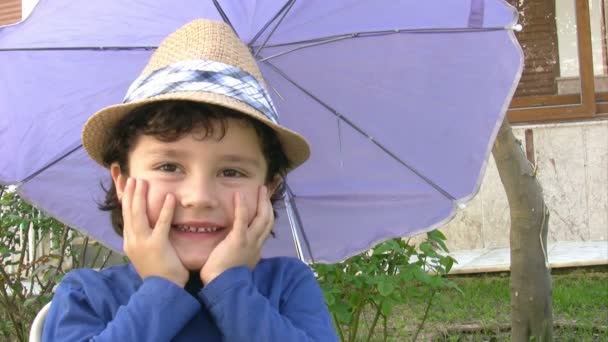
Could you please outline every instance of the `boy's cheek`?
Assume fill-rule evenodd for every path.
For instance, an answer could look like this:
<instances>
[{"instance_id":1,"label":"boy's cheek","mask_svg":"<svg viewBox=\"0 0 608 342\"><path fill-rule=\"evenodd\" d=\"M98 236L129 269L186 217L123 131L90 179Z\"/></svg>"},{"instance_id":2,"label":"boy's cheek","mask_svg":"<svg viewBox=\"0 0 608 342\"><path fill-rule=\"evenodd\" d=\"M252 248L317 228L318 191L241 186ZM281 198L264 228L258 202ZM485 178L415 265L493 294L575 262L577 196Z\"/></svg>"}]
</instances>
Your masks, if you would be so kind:
<instances>
[{"instance_id":1,"label":"boy's cheek","mask_svg":"<svg viewBox=\"0 0 608 342\"><path fill-rule=\"evenodd\" d=\"M249 226L257 214L257 210L258 204L257 202L258 194L256 189L242 189L240 190L244 197L244 203L247 209L247 221ZM234 203L234 199L236 195L236 191L231 194L230 207L230 211L232 215L232 220L234 223L234 215L236 214L235 209Z\"/></svg>"},{"instance_id":2,"label":"boy's cheek","mask_svg":"<svg viewBox=\"0 0 608 342\"><path fill-rule=\"evenodd\" d=\"M150 186L147 197L147 203L146 203L148 219L151 225L154 226L160 214L162 207L164 199L168 191L162 191L162 189L158 189Z\"/></svg>"},{"instance_id":3,"label":"boy's cheek","mask_svg":"<svg viewBox=\"0 0 608 342\"><path fill-rule=\"evenodd\" d=\"M151 226L154 226L160 214L165 196L171 191L162 187L157 184L150 184L148 191L146 204L148 217ZM240 189L245 198L244 202L247 209L248 223L249 225L254 220L257 214L258 202L258 190L255 188ZM228 211L231 216L232 221L234 221L235 210L234 201L236 191L224 195L229 195L218 199L223 202L217 209L229 207ZM177 203L180 203L179 194L175 194L176 196Z\"/></svg>"}]
</instances>

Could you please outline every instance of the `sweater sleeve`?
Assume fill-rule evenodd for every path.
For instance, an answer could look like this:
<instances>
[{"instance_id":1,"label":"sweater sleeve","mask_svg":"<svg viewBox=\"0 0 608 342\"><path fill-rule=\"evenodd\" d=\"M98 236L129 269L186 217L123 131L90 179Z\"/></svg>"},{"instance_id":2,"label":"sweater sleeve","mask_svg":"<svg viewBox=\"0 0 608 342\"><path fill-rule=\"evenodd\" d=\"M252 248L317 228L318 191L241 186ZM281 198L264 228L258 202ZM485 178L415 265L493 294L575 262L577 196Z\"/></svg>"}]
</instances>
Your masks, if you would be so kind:
<instances>
[{"instance_id":1,"label":"sweater sleeve","mask_svg":"<svg viewBox=\"0 0 608 342\"><path fill-rule=\"evenodd\" d=\"M231 342L256 340L267 341L338 341L329 313L323 299L322 292L311 270L305 264L299 264L293 280L294 284L289 285L290 290L277 310L258 290L252 280L252 272L246 267L238 267L227 270L211 282L199 294L214 318L216 324L222 333L225 341Z\"/></svg>"},{"instance_id":2,"label":"sweater sleeve","mask_svg":"<svg viewBox=\"0 0 608 342\"><path fill-rule=\"evenodd\" d=\"M54 295L49 313L45 321L42 341L167 341L174 337L200 309L200 304L184 290L168 280L158 277L147 278L139 288L130 298L127 304L119 307L114 317L110 317L107 306L93 303L103 303L102 296L112 296L112 293L102 287L93 285L84 291L82 278L68 274L56 290ZM93 294L98 297L92 300L88 296Z\"/></svg>"}]
</instances>

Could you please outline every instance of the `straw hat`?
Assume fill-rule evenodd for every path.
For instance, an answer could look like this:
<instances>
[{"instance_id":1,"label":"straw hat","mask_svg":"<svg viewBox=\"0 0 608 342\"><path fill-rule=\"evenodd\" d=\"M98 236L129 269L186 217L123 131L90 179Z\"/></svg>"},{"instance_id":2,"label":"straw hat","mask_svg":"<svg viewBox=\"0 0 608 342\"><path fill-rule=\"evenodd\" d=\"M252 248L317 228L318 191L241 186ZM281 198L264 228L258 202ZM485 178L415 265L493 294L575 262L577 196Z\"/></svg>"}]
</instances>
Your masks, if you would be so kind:
<instances>
[{"instance_id":1,"label":"straw hat","mask_svg":"<svg viewBox=\"0 0 608 342\"><path fill-rule=\"evenodd\" d=\"M199 19L187 24L168 36L153 54L140 76L130 88L124 103L110 106L100 110L91 116L83 127L82 136L83 145L88 154L99 164L107 168L102 159L104 147L108 145L113 128L122 118L141 106L151 103L169 100L184 100L216 105L231 109L262 122L275 131L290 162L290 171L301 164L310 156L310 149L306 140L299 134L281 126L273 120L274 107L266 91L262 75L253 57L246 46L226 23ZM156 80L157 84L156 90L130 100L131 95L142 89L136 89L138 81L157 76L165 70L184 63L189 64L198 61L206 62L232 68L231 71L237 70L260 90L261 99L267 106L258 107L258 101L251 101L249 97L244 99L214 91L216 89L167 91L165 85L169 82L174 82L174 74L158 76ZM206 81L208 85L215 86L214 79ZM160 81L162 87L157 87Z\"/></svg>"}]
</instances>

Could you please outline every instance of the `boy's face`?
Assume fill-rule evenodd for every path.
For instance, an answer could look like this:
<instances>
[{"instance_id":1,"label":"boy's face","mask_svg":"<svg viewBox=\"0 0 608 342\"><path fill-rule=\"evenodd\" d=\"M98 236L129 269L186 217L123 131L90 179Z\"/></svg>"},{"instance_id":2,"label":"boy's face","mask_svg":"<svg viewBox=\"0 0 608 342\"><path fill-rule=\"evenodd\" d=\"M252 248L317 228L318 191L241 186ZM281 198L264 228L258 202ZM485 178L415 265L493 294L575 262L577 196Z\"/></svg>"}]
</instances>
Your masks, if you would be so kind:
<instances>
[{"instance_id":1,"label":"boy's face","mask_svg":"<svg viewBox=\"0 0 608 342\"><path fill-rule=\"evenodd\" d=\"M248 210L248 223L252 221L256 213L258 192L265 183L267 167L255 129L243 121L228 119L225 136L219 141L217 136L200 139L201 133L196 130L174 142L163 142L152 136L144 135L139 136L128 156L129 177L146 180L148 184L147 203L147 213L151 228L156 224L166 193L172 193L176 197L176 202L169 240L186 268L193 271L201 270L211 252L227 235L232 228L234 217L234 198L237 191L244 195L244 200ZM113 165L112 170L119 198L127 178L114 171L118 165ZM215 123L215 132L220 132L219 123ZM269 198L274 187L269 184Z\"/></svg>"}]
</instances>

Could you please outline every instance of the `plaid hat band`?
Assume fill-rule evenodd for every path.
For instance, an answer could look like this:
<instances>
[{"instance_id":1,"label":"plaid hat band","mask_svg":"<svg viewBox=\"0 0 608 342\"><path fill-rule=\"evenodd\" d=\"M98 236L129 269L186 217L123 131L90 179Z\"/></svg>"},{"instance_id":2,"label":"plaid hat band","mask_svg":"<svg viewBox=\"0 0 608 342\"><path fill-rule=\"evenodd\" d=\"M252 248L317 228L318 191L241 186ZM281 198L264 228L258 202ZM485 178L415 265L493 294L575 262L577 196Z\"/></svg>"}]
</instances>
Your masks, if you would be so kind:
<instances>
[{"instance_id":1,"label":"plaid hat band","mask_svg":"<svg viewBox=\"0 0 608 342\"><path fill-rule=\"evenodd\" d=\"M168 93L187 92L209 92L227 96L245 103L261 112L271 121L278 124L278 115L269 95L260 83L250 74L240 68L219 62L206 60L188 60L168 65L147 75L142 75L134 81L128 90L122 103L128 103Z\"/></svg>"}]
</instances>

